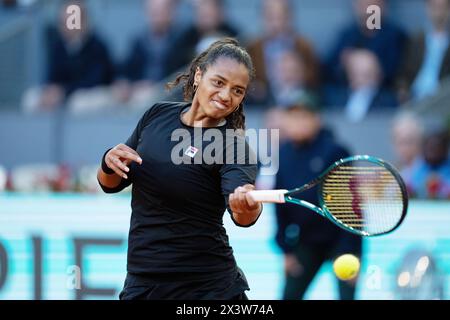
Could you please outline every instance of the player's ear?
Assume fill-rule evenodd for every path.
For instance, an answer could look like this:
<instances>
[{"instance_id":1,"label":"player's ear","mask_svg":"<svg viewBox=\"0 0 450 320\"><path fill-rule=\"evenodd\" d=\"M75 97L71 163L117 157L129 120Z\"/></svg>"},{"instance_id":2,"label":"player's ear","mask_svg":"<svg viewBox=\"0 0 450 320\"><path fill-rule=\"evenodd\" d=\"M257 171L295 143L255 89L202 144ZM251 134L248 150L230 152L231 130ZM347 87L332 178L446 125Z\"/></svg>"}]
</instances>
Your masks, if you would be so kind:
<instances>
[{"instance_id":1,"label":"player's ear","mask_svg":"<svg viewBox=\"0 0 450 320\"><path fill-rule=\"evenodd\" d=\"M195 82L198 86L198 82L199 84L202 76L202 72L199 66L198 68L197 66L196 71L194 77L194 84Z\"/></svg>"}]
</instances>

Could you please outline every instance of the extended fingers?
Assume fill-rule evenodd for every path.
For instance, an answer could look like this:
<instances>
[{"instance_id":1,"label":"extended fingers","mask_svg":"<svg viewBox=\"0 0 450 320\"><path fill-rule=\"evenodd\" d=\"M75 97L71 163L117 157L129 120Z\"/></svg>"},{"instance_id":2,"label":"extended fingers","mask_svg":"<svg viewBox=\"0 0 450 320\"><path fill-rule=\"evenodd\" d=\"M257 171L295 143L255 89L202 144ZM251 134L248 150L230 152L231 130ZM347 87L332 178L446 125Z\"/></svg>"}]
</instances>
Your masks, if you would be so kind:
<instances>
[{"instance_id":1,"label":"extended fingers","mask_svg":"<svg viewBox=\"0 0 450 320\"><path fill-rule=\"evenodd\" d=\"M129 172L130 169L118 158L112 158L111 160L117 167L123 171L128 172Z\"/></svg>"},{"instance_id":2,"label":"extended fingers","mask_svg":"<svg viewBox=\"0 0 450 320\"><path fill-rule=\"evenodd\" d=\"M128 172L129 170L118 158L114 158L116 157L109 155L111 156L106 157L105 160L106 163L109 168L113 170L116 174L123 178L127 179L127 175L122 171L124 171Z\"/></svg>"},{"instance_id":3,"label":"extended fingers","mask_svg":"<svg viewBox=\"0 0 450 320\"><path fill-rule=\"evenodd\" d=\"M116 174L125 179L129 178L128 177L125 172L129 172L130 170L127 165L134 161L142 165L142 160L138 153L134 150L128 146L124 144L119 144L109 151L105 158L105 161L108 167L112 169Z\"/></svg>"},{"instance_id":4,"label":"extended fingers","mask_svg":"<svg viewBox=\"0 0 450 320\"><path fill-rule=\"evenodd\" d=\"M123 159L138 162L136 163L142 164L142 160L137 153L134 154L128 151L118 150L116 150L115 153L117 156Z\"/></svg>"},{"instance_id":5,"label":"extended fingers","mask_svg":"<svg viewBox=\"0 0 450 320\"><path fill-rule=\"evenodd\" d=\"M117 155L122 158L137 162L137 163L142 164L142 159L137 152L128 146L124 144L120 144L114 148Z\"/></svg>"}]
</instances>

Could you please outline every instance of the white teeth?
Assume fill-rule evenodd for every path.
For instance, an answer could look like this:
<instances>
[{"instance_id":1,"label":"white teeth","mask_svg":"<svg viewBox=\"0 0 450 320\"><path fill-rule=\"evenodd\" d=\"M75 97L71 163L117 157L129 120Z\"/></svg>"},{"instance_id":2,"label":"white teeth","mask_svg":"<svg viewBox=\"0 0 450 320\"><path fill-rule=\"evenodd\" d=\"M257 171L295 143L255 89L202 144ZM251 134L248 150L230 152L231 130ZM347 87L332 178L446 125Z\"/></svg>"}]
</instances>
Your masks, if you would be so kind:
<instances>
[{"instance_id":1,"label":"white teeth","mask_svg":"<svg viewBox=\"0 0 450 320\"><path fill-rule=\"evenodd\" d=\"M226 106L216 101L214 101L214 103L216 106L218 108L222 110L226 110Z\"/></svg>"}]
</instances>

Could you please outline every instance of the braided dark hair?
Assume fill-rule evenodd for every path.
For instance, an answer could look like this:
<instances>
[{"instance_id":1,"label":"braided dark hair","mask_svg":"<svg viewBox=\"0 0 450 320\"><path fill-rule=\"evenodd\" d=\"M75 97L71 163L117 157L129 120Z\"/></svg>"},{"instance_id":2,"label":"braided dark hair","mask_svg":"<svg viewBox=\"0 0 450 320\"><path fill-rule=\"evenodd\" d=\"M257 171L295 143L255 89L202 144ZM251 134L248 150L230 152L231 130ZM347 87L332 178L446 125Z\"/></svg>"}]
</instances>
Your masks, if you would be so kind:
<instances>
[{"instance_id":1,"label":"braided dark hair","mask_svg":"<svg viewBox=\"0 0 450 320\"><path fill-rule=\"evenodd\" d=\"M224 38L214 42L204 51L195 58L191 63L186 73L179 74L174 81L167 84L166 88L171 89L177 86L181 83L184 83L183 88L183 96L186 101L192 101L195 94L194 82L194 78L197 68L198 68L205 73L207 68L215 63L218 58L223 57L230 58L244 65L247 69L251 80L254 76L253 64L250 56L246 50L239 45L238 41L233 38ZM243 107L244 99L237 109L225 118L230 123L233 129L245 129L245 117Z\"/></svg>"}]
</instances>

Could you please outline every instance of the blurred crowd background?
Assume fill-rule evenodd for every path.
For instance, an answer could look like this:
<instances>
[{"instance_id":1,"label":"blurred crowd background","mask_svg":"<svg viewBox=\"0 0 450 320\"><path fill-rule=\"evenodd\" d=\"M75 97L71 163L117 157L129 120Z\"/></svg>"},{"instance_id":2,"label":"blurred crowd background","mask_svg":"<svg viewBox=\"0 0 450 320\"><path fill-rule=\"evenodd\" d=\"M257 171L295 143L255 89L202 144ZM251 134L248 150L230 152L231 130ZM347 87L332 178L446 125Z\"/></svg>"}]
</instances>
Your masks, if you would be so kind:
<instances>
[{"instance_id":1,"label":"blurred crowd background","mask_svg":"<svg viewBox=\"0 0 450 320\"><path fill-rule=\"evenodd\" d=\"M158 100L182 100L181 90L167 91L165 85L187 66L193 57L218 38L226 36L236 37L252 56L256 72L246 103L247 128L271 128L280 130L280 164L284 169L275 176L258 178L260 188L301 184L316 176L337 157L356 154L367 154L388 160L400 170L412 199L450 200L450 164L449 151L450 103L450 0L165 0L96 0L74 1L40 0L1 0L0 5L0 173L0 191L19 192L53 192L100 193L95 174L103 152L108 148L126 140L141 115ZM286 258L289 252L289 236L300 232L289 227L302 222L285 220L290 214L277 211L278 227L273 233ZM66 24L69 14L65 11L71 3L81 7L81 30L69 30ZM416 268L427 254L417 248L405 256L405 269ZM380 28L370 29L366 23L374 12L366 12L371 4L381 9ZM439 214L450 214L450 202L439 202ZM297 159L299 174L293 175L291 159ZM412 209L422 213L430 209L416 205ZM359 256L361 248L357 242L352 249ZM435 263L430 257L424 270ZM448 231L436 232L447 239ZM433 238L433 230L422 234ZM407 281L399 276L398 286ZM347 297L341 287L341 297ZM443 298L439 295L423 298Z\"/></svg>"},{"instance_id":2,"label":"blurred crowd background","mask_svg":"<svg viewBox=\"0 0 450 320\"><path fill-rule=\"evenodd\" d=\"M97 162L102 149L125 139L132 128L133 121L157 100L181 100L181 91L168 92L164 86L190 62L193 57L216 39L225 36L237 37L249 51L254 61L257 76L247 97L248 127L279 128L282 139L289 138L290 126L297 126L286 120L285 108L300 98L313 99L327 125L335 129L335 133L350 149L352 154L363 152L388 159L402 170L412 195L424 198L450 198L450 180L448 154L448 135L450 107L448 76L450 72L449 25L450 3L444 0L373 0L313 1L164 0L133 1L99 0L94 1L18 0L2 0L0 8L0 145L6 151L1 158L0 188L9 190L46 189L57 191L71 190L93 192L99 189L88 173ZM81 9L81 29L69 30L66 25L69 14L65 11L70 4L77 4ZM372 13L366 11L369 5L377 5L381 10L380 29L369 30L366 23Z\"/></svg>"}]
</instances>

